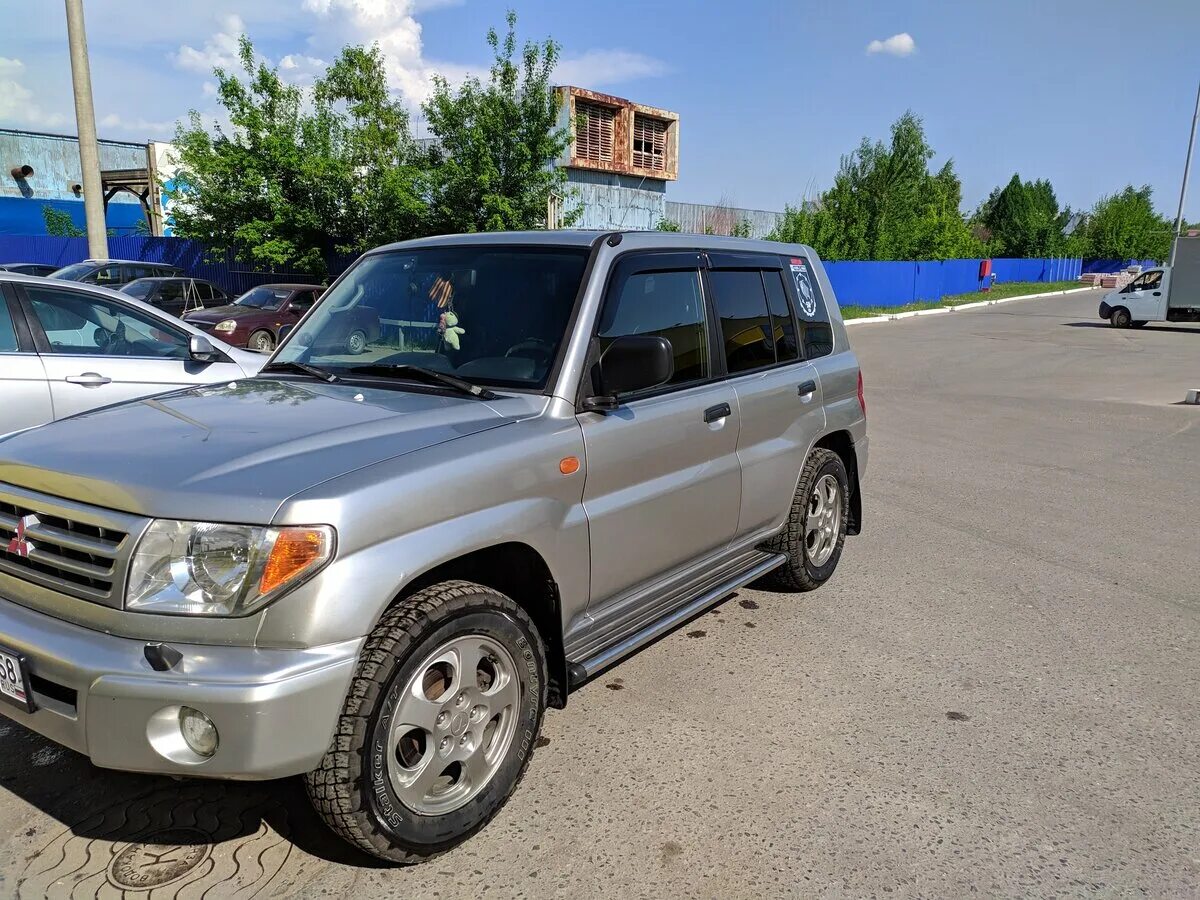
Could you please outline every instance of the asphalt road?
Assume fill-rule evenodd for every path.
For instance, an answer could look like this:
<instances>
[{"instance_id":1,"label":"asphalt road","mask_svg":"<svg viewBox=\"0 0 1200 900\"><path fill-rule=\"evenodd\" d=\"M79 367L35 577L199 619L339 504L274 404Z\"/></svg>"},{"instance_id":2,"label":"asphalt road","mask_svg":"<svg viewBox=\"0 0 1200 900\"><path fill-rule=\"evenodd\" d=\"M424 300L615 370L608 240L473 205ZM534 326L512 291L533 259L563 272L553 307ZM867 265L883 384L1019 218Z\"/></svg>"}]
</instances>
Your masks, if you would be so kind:
<instances>
[{"instance_id":1,"label":"asphalt road","mask_svg":"<svg viewBox=\"0 0 1200 900\"><path fill-rule=\"evenodd\" d=\"M1098 295L1088 293L852 328L867 382L872 451L862 536L849 542L838 574L821 592L800 596L745 591L584 687L564 712L551 712L528 776L498 819L465 846L425 865L403 870L381 868L339 847L309 812L297 781L250 785L180 782L105 772L11 724L0 731L0 896L111 896L149 870L177 877L148 896L326 895L439 897L830 896L1197 896L1200 892L1200 581L1196 573L1200 507L1200 407L1179 405L1187 388L1200 386L1200 328L1152 326L1140 331L1111 331L1094 318ZM151 831L161 847L130 843Z\"/></svg>"}]
</instances>

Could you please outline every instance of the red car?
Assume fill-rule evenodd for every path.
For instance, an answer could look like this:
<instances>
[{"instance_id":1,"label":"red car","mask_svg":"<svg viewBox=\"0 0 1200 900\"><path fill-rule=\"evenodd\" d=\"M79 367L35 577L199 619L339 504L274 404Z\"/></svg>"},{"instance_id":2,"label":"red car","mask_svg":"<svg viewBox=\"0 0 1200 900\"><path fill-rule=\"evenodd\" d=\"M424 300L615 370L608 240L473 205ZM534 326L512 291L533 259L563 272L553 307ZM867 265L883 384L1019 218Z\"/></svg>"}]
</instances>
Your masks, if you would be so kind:
<instances>
[{"instance_id":1,"label":"red car","mask_svg":"<svg viewBox=\"0 0 1200 900\"><path fill-rule=\"evenodd\" d=\"M253 288L239 296L232 304L207 308L186 314L183 320L231 345L261 352L271 352L279 340L281 328L286 325L294 326L312 306L324 289L319 286L296 284L268 284Z\"/></svg>"}]
</instances>

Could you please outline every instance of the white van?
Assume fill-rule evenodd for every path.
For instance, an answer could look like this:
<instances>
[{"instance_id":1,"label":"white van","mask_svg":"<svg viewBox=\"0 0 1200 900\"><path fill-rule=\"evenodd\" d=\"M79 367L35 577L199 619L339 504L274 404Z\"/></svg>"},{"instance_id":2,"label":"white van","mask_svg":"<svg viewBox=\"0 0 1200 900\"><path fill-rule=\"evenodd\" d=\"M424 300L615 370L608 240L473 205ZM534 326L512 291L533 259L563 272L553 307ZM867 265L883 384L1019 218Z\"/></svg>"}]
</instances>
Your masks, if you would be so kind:
<instances>
[{"instance_id":1,"label":"white van","mask_svg":"<svg viewBox=\"0 0 1200 900\"><path fill-rule=\"evenodd\" d=\"M1110 321L1114 327L1140 327L1149 322L1200 322L1200 237L1178 237L1176 241L1175 265L1147 269L1123 288L1111 292L1105 296L1099 307L1099 316Z\"/></svg>"}]
</instances>

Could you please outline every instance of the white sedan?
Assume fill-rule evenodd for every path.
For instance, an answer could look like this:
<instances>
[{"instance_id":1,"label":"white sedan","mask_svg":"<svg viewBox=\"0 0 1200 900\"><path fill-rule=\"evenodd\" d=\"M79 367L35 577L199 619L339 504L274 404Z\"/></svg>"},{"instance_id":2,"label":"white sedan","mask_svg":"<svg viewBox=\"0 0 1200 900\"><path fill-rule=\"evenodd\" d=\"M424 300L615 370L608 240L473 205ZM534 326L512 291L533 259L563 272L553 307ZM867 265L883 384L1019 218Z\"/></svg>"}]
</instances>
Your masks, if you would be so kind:
<instances>
[{"instance_id":1,"label":"white sedan","mask_svg":"<svg viewBox=\"0 0 1200 900\"><path fill-rule=\"evenodd\" d=\"M202 331L129 296L104 288L0 272L0 435L44 423L99 407L192 385L221 382L255 375L269 357L237 349L205 335Z\"/></svg>"}]
</instances>

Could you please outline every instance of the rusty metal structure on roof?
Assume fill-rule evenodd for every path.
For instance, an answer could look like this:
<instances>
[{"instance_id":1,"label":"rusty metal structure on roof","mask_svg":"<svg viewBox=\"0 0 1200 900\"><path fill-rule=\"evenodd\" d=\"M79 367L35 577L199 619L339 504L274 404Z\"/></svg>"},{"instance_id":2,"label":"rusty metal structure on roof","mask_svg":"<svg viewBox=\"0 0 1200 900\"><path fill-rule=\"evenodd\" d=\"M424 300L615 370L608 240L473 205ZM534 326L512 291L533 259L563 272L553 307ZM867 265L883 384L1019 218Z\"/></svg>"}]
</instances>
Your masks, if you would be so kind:
<instances>
[{"instance_id":1,"label":"rusty metal structure on roof","mask_svg":"<svg viewBox=\"0 0 1200 900\"><path fill-rule=\"evenodd\" d=\"M564 117L572 135L572 142L563 163L566 167L667 181L677 180L679 167L679 117L677 113L590 90L572 86L558 87Z\"/></svg>"}]
</instances>

